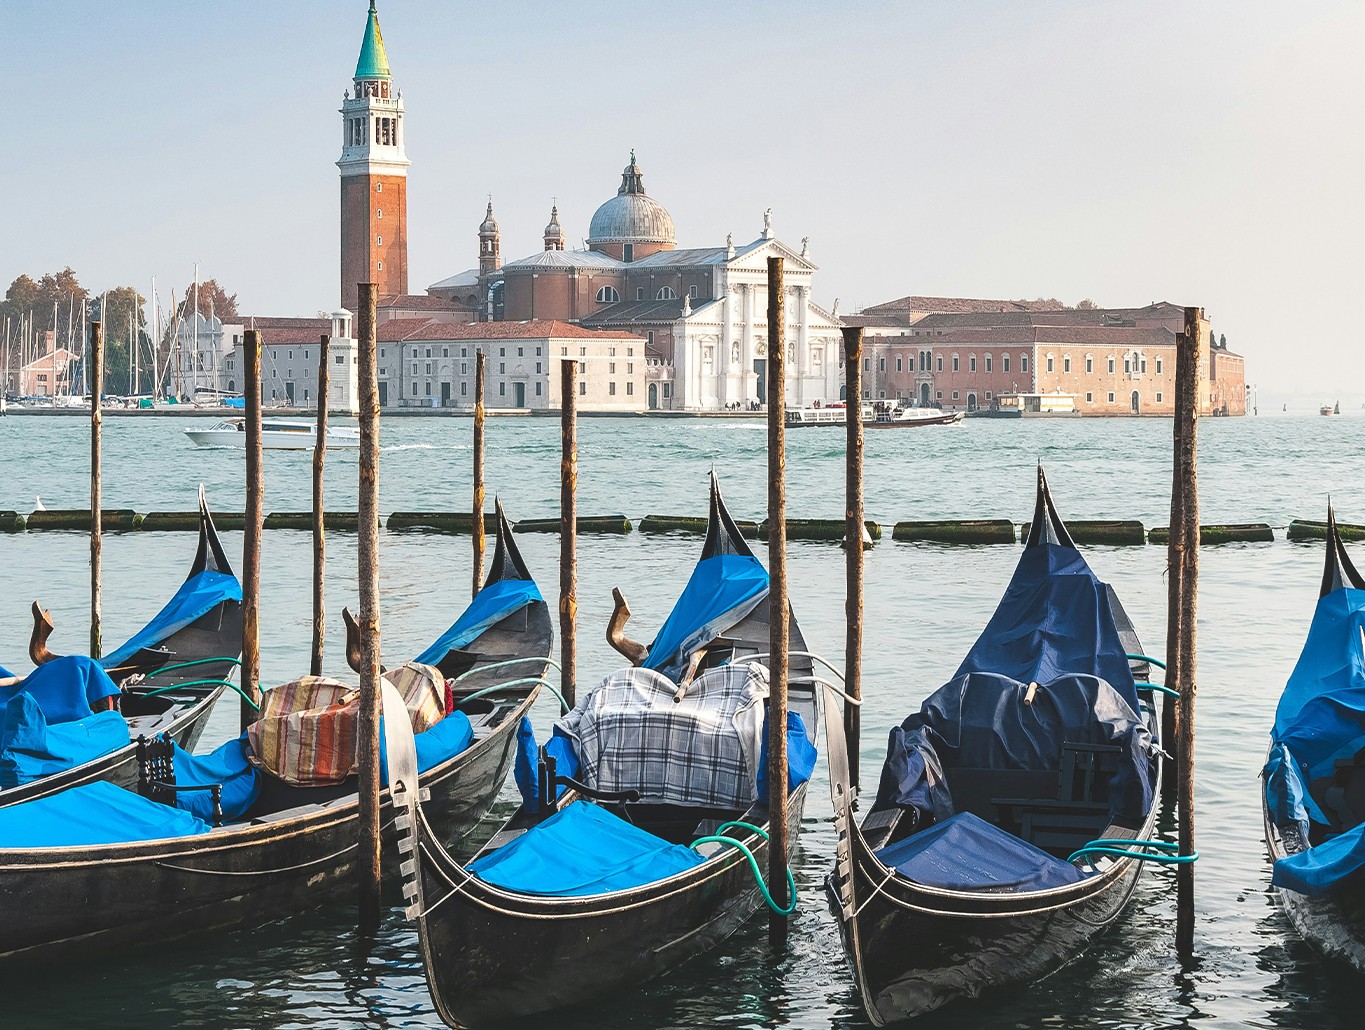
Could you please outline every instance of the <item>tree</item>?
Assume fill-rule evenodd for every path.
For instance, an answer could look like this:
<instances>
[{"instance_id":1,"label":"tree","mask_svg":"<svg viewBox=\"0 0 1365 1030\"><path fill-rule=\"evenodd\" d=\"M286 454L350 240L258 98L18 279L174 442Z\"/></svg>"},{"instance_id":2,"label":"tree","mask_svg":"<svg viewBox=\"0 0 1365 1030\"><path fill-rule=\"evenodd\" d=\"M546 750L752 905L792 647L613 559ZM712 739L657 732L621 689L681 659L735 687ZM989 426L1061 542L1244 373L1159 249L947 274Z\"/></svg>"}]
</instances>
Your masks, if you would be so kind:
<instances>
[{"instance_id":1,"label":"tree","mask_svg":"<svg viewBox=\"0 0 1365 1030\"><path fill-rule=\"evenodd\" d=\"M237 321L240 317L237 306L237 294L229 294L215 280L211 278L200 283L198 289L198 310L203 317L215 316L222 322L228 323ZM177 311L178 316L186 319L195 308L195 289L191 286L186 289L186 294Z\"/></svg>"},{"instance_id":2,"label":"tree","mask_svg":"<svg viewBox=\"0 0 1365 1030\"><path fill-rule=\"evenodd\" d=\"M1086 298L1077 303L1076 309L1088 311L1097 310L1099 306L1090 298Z\"/></svg>"},{"instance_id":3,"label":"tree","mask_svg":"<svg viewBox=\"0 0 1365 1030\"><path fill-rule=\"evenodd\" d=\"M143 311L145 300L132 286L119 286L106 291L91 302L90 317L101 319L103 327L105 376L103 392L115 394L128 394L130 390L131 349L130 338L139 341L138 365L146 370L138 376L143 383L149 381L150 365L150 350L146 343L146 323Z\"/></svg>"}]
</instances>

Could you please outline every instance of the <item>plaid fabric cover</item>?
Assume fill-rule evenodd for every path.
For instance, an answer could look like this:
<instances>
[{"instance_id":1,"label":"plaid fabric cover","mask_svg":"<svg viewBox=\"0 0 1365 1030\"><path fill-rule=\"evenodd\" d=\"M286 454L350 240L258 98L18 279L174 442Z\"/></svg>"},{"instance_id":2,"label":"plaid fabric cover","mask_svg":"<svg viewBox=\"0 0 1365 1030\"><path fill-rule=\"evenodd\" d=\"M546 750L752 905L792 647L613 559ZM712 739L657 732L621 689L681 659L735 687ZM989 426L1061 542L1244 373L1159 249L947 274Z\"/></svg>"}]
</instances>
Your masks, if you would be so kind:
<instances>
[{"instance_id":1,"label":"plaid fabric cover","mask_svg":"<svg viewBox=\"0 0 1365 1030\"><path fill-rule=\"evenodd\" d=\"M265 692L260 713L248 729L251 762L286 782L303 787L340 783L356 771L359 729L359 687L326 677L305 676ZM443 678L435 667L411 663L384 674L404 698L416 734L428 729L445 715Z\"/></svg>"},{"instance_id":2,"label":"plaid fabric cover","mask_svg":"<svg viewBox=\"0 0 1365 1030\"><path fill-rule=\"evenodd\" d=\"M588 694L557 725L574 739L581 765L580 776L589 786L604 790L638 789L644 800L696 806L745 807L755 799L765 699L768 693L767 669L757 664L729 665L706 673L691 683L681 703L673 701L679 684L656 672L642 668L628 668L611 675Z\"/></svg>"}]
</instances>

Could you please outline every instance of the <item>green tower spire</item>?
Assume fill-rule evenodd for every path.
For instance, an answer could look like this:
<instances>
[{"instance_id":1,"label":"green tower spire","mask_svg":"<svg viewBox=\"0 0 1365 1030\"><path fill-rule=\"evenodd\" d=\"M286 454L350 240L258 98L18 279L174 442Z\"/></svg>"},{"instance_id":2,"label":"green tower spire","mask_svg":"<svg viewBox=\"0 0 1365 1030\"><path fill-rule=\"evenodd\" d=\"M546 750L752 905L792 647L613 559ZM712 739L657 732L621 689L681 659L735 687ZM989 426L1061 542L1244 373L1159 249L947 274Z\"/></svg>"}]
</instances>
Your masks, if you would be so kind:
<instances>
[{"instance_id":1,"label":"green tower spire","mask_svg":"<svg viewBox=\"0 0 1365 1030\"><path fill-rule=\"evenodd\" d=\"M390 71L374 0L370 0L367 24L354 78L374 80L391 80Z\"/></svg>"}]
</instances>

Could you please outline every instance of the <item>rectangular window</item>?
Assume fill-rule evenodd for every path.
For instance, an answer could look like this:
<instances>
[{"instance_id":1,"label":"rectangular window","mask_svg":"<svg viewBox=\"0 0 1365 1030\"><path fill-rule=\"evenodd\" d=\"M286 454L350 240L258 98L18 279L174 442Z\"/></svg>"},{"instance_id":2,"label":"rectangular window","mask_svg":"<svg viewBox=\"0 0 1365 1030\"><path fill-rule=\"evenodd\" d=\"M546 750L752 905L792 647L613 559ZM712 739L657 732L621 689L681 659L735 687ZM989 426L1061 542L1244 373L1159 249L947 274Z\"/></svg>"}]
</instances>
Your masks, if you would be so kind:
<instances>
[{"instance_id":1,"label":"rectangular window","mask_svg":"<svg viewBox=\"0 0 1365 1030\"><path fill-rule=\"evenodd\" d=\"M1144 374L1147 372L1147 361L1145 357L1140 359L1139 371Z\"/></svg>"},{"instance_id":2,"label":"rectangular window","mask_svg":"<svg viewBox=\"0 0 1365 1030\"><path fill-rule=\"evenodd\" d=\"M499 396L506 396L506 382L499 382Z\"/></svg>"},{"instance_id":3,"label":"rectangular window","mask_svg":"<svg viewBox=\"0 0 1365 1030\"><path fill-rule=\"evenodd\" d=\"M580 374L586 374L586 362L580 362L578 370Z\"/></svg>"},{"instance_id":4,"label":"rectangular window","mask_svg":"<svg viewBox=\"0 0 1365 1030\"><path fill-rule=\"evenodd\" d=\"M586 381L580 381L578 385L580 395L586 395Z\"/></svg>"},{"instance_id":5,"label":"rectangular window","mask_svg":"<svg viewBox=\"0 0 1365 1030\"><path fill-rule=\"evenodd\" d=\"M468 384L463 382L460 385L460 390L461 396L467 396L467 392Z\"/></svg>"},{"instance_id":6,"label":"rectangular window","mask_svg":"<svg viewBox=\"0 0 1365 1030\"><path fill-rule=\"evenodd\" d=\"M461 362L460 367L460 375L468 375L468 367L467 362Z\"/></svg>"},{"instance_id":7,"label":"rectangular window","mask_svg":"<svg viewBox=\"0 0 1365 1030\"><path fill-rule=\"evenodd\" d=\"M499 362L499 375L505 375L505 369L506 365L505 362Z\"/></svg>"},{"instance_id":8,"label":"rectangular window","mask_svg":"<svg viewBox=\"0 0 1365 1030\"><path fill-rule=\"evenodd\" d=\"M636 301L642 301L646 299L646 291L644 287L636 287Z\"/></svg>"},{"instance_id":9,"label":"rectangular window","mask_svg":"<svg viewBox=\"0 0 1365 1030\"><path fill-rule=\"evenodd\" d=\"M952 371L955 372L959 371L959 359L957 355L952 356Z\"/></svg>"},{"instance_id":10,"label":"rectangular window","mask_svg":"<svg viewBox=\"0 0 1365 1030\"><path fill-rule=\"evenodd\" d=\"M903 371L902 358L899 356L897 356L896 363L896 370L898 373Z\"/></svg>"},{"instance_id":11,"label":"rectangular window","mask_svg":"<svg viewBox=\"0 0 1365 1030\"><path fill-rule=\"evenodd\" d=\"M499 357L506 357L506 347L499 347Z\"/></svg>"},{"instance_id":12,"label":"rectangular window","mask_svg":"<svg viewBox=\"0 0 1365 1030\"><path fill-rule=\"evenodd\" d=\"M433 362L426 362L426 375L430 376L433 372Z\"/></svg>"},{"instance_id":13,"label":"rectangular window","mask_svg":"<svg viewBox=\"0 0 1365 1030\"><path fill-rule=\"evenodd\" d=\"M412 364L412 368L411 370L413 375L417 375L419 370L419 366L417 362L414 361Z\"/></svg>"},{"instance_id":14,"label":"rectangular window","mask_svg":"<svg viewBox=\"0 0 1365 1030\"><path fill-rule=\"evenodd\" d=\"M1063 361L1063 372L1068 373L1071 371L1071 358L1068 356L1064 356Z\"/></svg>"},{"instance_id":15,"label":"rectangular window","mask_svg":"<svg viewBox=\"0 0 1365 1030\"><path fill-rule=\"evenodd\" d=\"M988 390L988 391L985 392L985 398L989 400L992 396L992 392Z\"/></svg>"},{"instance_id":16,"label":"rectangular window","mask_svg":"<svg viewBox=\"0 0 1365 1030\"><path fill-rule=\"evenodd\" d=\"M863 369L866 373L871 370L871 362L870 358L864 358L863 363Z\"/></svg>"},{"instance_id":17,"label":"rectangular window","mask_svg":"<svg viewBox=\"0 0 1365 1030\"><path fill-rule=\"evenodd\" d=\"M579 357L586 356L586 346L579 346Z\"/></svg>"},{"instance_id":18,"label":"rectangular window","mask_svg":"<svg viewBox=\"0 0 1365 1030\"><path fill-rule=\"evenodd\" d=\"M524 347L518 345L517 352L517 356L524 356ZM547 795L548 797L548 792Z\"/></svg>"},{"instance_id":19,"label":"rectangular window","mask_svg":"<svg viewBox=\"0 0 1365 1030\"><path fill-rule=\"evenodd\" d=\"M1115 392L1108 392L1108 401L1112 404L1115 400Z\"/></svg>"},{"instance_id":20,"label":"rectangular window","mask_svg":"<svg viewBox=\"0 0 1365 1030\"><path fill-rule=\"evenodd\" d=\"M975 355L969 355L969 371L975 373L977 370L977 360Z\"/></svg>"},{"instance_id":21,"label":"rectangular window","mask_svg":"<svg viewBox=\"0 0 1365 1030\"><path fill-rule=\"evenodd\" d=\"M650 330L646 332L646 336L648 345L653 345L655 341L654 336L655 336L654 331Z\"/></svg>"},{"instance_id":22,"label":"rectangular window","mask_svg":"<svg viewBox=\"0 0 1365 1030\"><path fill-rule=\"evenodd\" d=\"M537 381L535 385L535 396L542 396L542 382Z\"/></svg>"},{"instance_id":23,"label":"rectangular window","mask_svg":"<svg viewBox=\"0 0 1365 1030\"><path fill-rule=\"evenodd\" d=\"M1093 394L1090 392L1086 392L1085 398L1088 403L1093 401Z\"/></svg>"},{"instance_id":24,"label":"rectangular window","mask_svg":"<svg viewBox=\"0 0 1365 1030\"><path fill-rule=\"evenodd\" d=\"M1046 371L1050 373L1054 371L1054 360L1053 356L1049 355L1046 359Z\"/></svg>"},{"instance_id":25,"label":"rectangular window","mask_svg":"<svg viewBox=\"0 0 1365 1030\"><path fill-rule=\"evenodd\" d=\"M629 381L626 384L626 395L633 395L633 382Z\"/></svg>"},{"instance_id":26,"label":"rectangular window","mask_svg":"<svg viewBox=\"0 0 1365 1030\"><path fill-rule=\"evenodd\" d=\"M943 396L942 391L936 391L936 400L942 400Z\"/></svg>"},{"instance_id":27,"label":"rectangular window","mask_svg":"<svg viewBox=\"0 0 1365 1030\"><path fill-rule=\"evenodd\" d=\"M988 354L985 357L985 363L984 367L986 372L988 373L992 371L992 356ZM989 396L988 392L987 396Z\"/></svg>"},{"instance_id":28,"label":"rectangular window","mask_svg":"<svg viewBox=\"0 0 1365 1030\"><path fill-rule=\"evenodd\" d=\"M1160 357L1156 358L1155 370L1157 375L1161 375L1163 371L1163 359Z\"/></svg>"},{"instance_id":29,"label":"rectangular window","mask_svg":"<svg viewBox=\"0 0 1365 1030\"><path fill-rule=\"evenodd\" d=\"M627 375L633 374L633 362L627 362Z\"/></svg>"},{"instance_id":30,"label":"rectangular window","mask_svg":"<svg viewBox=\"0 0 1365 1030\"><path fill-rule=\"evenodd\" d=\"M1029 369L1029 360L1027 355L1020 355L1020 369L1021 373L1026 374Z\"/></svg>"},{"instance_id":31,"label":"rectangular window","mask_svg":"<svg viewBox=\"0 0 1365 1030\"><path fill-rule=\"evenodd\" d=\"M1087 356L1085 360L1086 364L1086 373L1093 373L1093 357Z\"/></svg>"},{"instance_id":32,"label":"rectangular window","mask_svg":"<svg viewBox=\"0 0 1365 1030\"><path fill-rule=\"evenodd\" d=\"M1002 357L1002 371L1006 373L1010 372L1010 358L1008 354L1004 354Z\"/></svg>"},{"instance_id":33,"label":"rectangular window","mask_svg":"<svg viewBox=\"0 0 1365 1030\"><path fill-rule=\"evenodd\" d=\"M1155 394L1155 399L1156 403L1162 403L1163 399L1163 395L1160 391Z\"/></svg>"},{"instance_id":34,"label":"rectangular window","mask_svg":"<svg viewBox=\"0 0 1365 1030\"><path fill-rule=\"evenodd\" d=\"M542 371L542 363L538 361L535 364L535 372L539 375Z\"/></svg>"},{"instance_id":35,"label":"rectangular window","mask_svg":"<svg viewBox=\"0 0 1365 1030\"><path fill-rule=\"evenodd\" d=\"M952 399L956 401L959 397L959 391L952 391Z\"/></svg>"},{"instance_id":36,"label":"rectangular window","mask_svg":"<svg viewBox=\"0 0 1365 1030\"><path fill-rule=\"evenodd\" d=\"M608 385L609 387L608 391L609 395L615 396L616 390L616 384L614 381L610 381ZM548 792L547 795L548 798Z\"/></svg>"},{"instance_id":37,"label":"rectangular window","mask_svg":"<svg viewBox=\"0 0 1365 1030\"><path fill-rule=\"evenodd\" d=\"M943 358L941 355L937 357L937 371L941 373L944 369L944 365Z\"/></svg>"},{"instance_id":38,"label":"rectangular window","mask_svg":"<svg viewBox=\"0 0 1365 1030\"><path fill-rule=\"evenodd\" d=\"M425 357L428 358L432 357L432 351L429 347L425 349Z\"/></svg>"},{"instance_id":39,"label":"rectangular window","mask_svg":"<svg viewBox=\"0 0 1365 1030\"><path fill-rule=\"evenodd\" d=\"M1131 374L1132 370L1132 363L1130 358L1126 356L1124 362L1124 370L1125 374Z\"/></svg>"},{"instance_id":40,"label":"rectangular window","mask_svg":"<svg viewBox=\"0 0 1365 1030\"><path fill-rule=\"evenodd\" d=\"M410 384L410 394L415 397L417 394L417 385L415 382Z\"/></svg>"},{"instance_id":41,"label":"rectangular window","mask_svg":"<svg viewBox=\"0 0 1365 1030\"><path fill-rule=\"evenodd\" d=\"M1115 359L1111 354L1108 358L1108 372L1112 375L1115 371Z\"/></svg>"},{"instance_id":42,"label":"rectangular window","mask_svg":"<svg viewBox=\"0 0 1365 1030\"><path fill-rule=\"evenodd\" d=\"M689 293L689 297L692 299L697 299L699 295L699 291L697 285L692 285L688 287Z\"/></svg>"},{"instance_id":43,"label":"rectangular window","mask_svg":"<svg viewBox=\"0 0 1365 1030\"><path fill-rule=\"evenodd\" d=\"M609 361L609 374L614 375L616 371L616 363L613 361Z\"/></svg>"},{"instance_id":44,"label":"rectangular window","mask_svg":"<svg viewBox=\"0 0 1365 1030\"><path fill-rule=\"evenodd\" d=\"M431 383L428 381L425 385L425 396L431 396ZM548 798L548 791L547 796Z\"/></svg>"},{"instance_id":45,"label":"rectangular window","mask_svg":"<svg viewBox=\"0 0 1365 1030\"><path fill-rule=\"evenodd\" d=\"M334 363L339 364L344 364L344 356L339 354L335 356Z\"/></svg>"},{"instance_id":46,"label":"rectangular window","mask_svg":"<svg viewBox=\"0 0 1365 1030\"><path fill-rule=\"evenodd\" d=\"M878 363L878 372L885 372L885 358L880 356Z\"/></svg>"},{"instance_id":47,"label":"rectangular window","mask_svg":"<svg viewBox=\"0 0 1365 1030\"><path fill-rule=\"evenodd\" d=\"M671 383L664 382L663 387L663 398L667 399L671 398Z\"/></svg>"},{"instance_id":48,"label":"rectangular window","mask_svg":"<svg viewBox=\"0 0 1365 1030\"><path fill-rule=\"evenodd\" d=\"M449 357L449 347L442 347L442 357Z\"/></svg>"}]
</instances>

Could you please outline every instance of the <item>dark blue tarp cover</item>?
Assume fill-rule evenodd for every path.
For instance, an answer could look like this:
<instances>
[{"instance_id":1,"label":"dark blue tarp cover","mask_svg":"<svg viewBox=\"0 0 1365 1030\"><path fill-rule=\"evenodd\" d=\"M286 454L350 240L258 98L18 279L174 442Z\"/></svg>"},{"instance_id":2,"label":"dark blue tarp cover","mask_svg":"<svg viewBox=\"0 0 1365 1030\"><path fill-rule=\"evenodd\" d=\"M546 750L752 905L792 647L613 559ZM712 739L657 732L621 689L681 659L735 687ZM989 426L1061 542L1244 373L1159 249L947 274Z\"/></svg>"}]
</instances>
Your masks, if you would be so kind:
<instances>
[{"instance_id":1,"label":"dark blue tarp cover","mask_svg":"<svg viewBox=\"0 0 1365 1030\"><path fill-rule=\"evenodd\" d=\"M176 744L174 750L175 782L179 786L222 784L221 805L224 821L228 822L242 818L259 796L263 786L263 773L250 763L248 738L245 732L238 738L231 739L209 755L194 756ZM181 791L176 793L176 806L208 822L212 821L213 809L211 791Z\"/></svg>"},{"instance_id":2,"label":"dark blue tarp cover","mask_svg":"<svg viewBox=\"0 0 1365 1030\"><path fill-rule=\"evenodd\" d=\"M85 656L73 655L56 658L38 667L18 684L0 688L0 705L22 692L32 696L49 725L86 718L91 714L97 702L120 693L118 686L112 681L98 662Z\"/></svg>"},{"instance_id":3,"label":"dark blue tarp cover","mask_svg":"<svg viewBox=\"0 0 1365 1030\"><path fill-rule=\"evenodd\" d=\"M947 890L998 892L1035 891L1070 885L1082 879L1082 874L1075 866L1051 855L970 813L963 812L880 850L875 854L883 863L915 883Z\"/></svg>"},{"instance_id":4,"label":"dark blue tarp cover","mask_svg":"<svg viewBox=\"0 0 1365 1030\"><path fill-rule=\"evenodd\" d=\"M1273 882L1305 894L1323 894L1365 867L1365 849L1358 826L1341 827L1337 814L1324 809L1326 797L1314 795L1320 784L1331 782L1338 759L1350 759L1365 747L1365 590L1342 587L1319 599L1304 648L1279 702L1272 737L1272 751L1266 767L1266 800L1272 814L1281 825L1307 821L1347 831L1297 855L1276 862Z\"/></svg>"},{"instance_id":5,"label":"dark blue tarp cover","mask_svg":"<svg viewBox=\"0 0 1365 1030\"><path fill-rule=\"evenodd\" d=\"M1104 680L1114 687L1134 712L1140 710L1135 683L1110 607L1107 587L1097 579L1077 549L1047 542L1026 547L999 606L957 671L957 677L974 672L998 673L1020 681L1045 683L1068 674L1087 674Z\"/></svg>"},{"instance_id":6,"label":"dark blue tarp cover","mask_svg":"<svg viewBox=\"0 0 1365 1030\"><path fill-rule=\"evenodd\" d=\"M208 824L189 813L145 799L133 792L104 781L100 781L69 789L37 800L0 808L0 848L68 847L152 840L206 833L210 828Z\"/></svg>"},{"instance_id":7,"label":"dark blue tarp cover","mask_svg":"<svg viewBox=\"0 0 1365 1030\"><path fill-rule=\"evenodd\" d=\"M471 863L467 869L486 882L521 893L551 896L585 896L624 890L661 880L701 864L705 860L690 848L672 844L585 801L575 801L499 849Z\"/></svg>"},{"instance_id":8,"label":"dark blue tarp cover","mask_svg":"<svg viewBox=\"0 0 1365 1030\"><path fill-rule=\"evenodd\" d=\"M453 711L425 731L415 735L418 772L424 773L463 752L473 741L473 729L468 717L463 711ZM380 743L381 780L384 786L388 785L386 739L384 734L381 716Z\"/></svg>"},{"instance_id":9,"label":"dark blue tarp cover","mask_svg":"<svg viewBox=\"0 0 1365 1030\"><path fill-rule=\"evenodd\" d=\"M0 789L13 788L55 773L64 771L120 749L130 742L128 726L123 716L115 711L104 711L65 722L49 724L32 696L21 691L0 709Z\"/></svg>"},{"instance_id":10,"label":"dark blue tarp cover","mask_svg":"<svg viewBox=\"0 0 1365 1030\"><path fill-rule=\"evenodd\" d=\"M809 781L816 765L817 751L806 730L803 719L798 712L787 711L788 792ZM761 740L760 755L756 780L757 799L764 804L769 798L767 780L769 731L767 715L765 711Z\"/></svg>"},{"instance_id":11,"label":"dark blue tarp cover","mask_svg":"<svg viewBox=\"0 0 1365 1030\"><path fill-rule=\"evenodd\" d=\"M241 601L242 595L241 586L235 576L211 570L205 570L187 579L158 614L141 630L120 647L102 658L101 663L106 668L112 668L124 662L142 648L154 648L172 634L187 626L225 600Z\"/></svg>"},{"instance_id":12,"label":"dark blue tarp cover","mask_svg":"<svg viewBox=\"0 0 1365 1030\"><path fill-rule=\"evenodd\" d=\"M529 717L523 716L518 729L517 746L514 765L514 776L525 806L530 810L539 810L539 779L538 775L539 749ZM578 777L579 761L571 739L561 730L555 727L546 746L547 751L556 761L556 776ZM562 795L568 787L562 785L557 791L557 796Z\"/></svg>"},{"instance_id":13,"label":"dark blue tarp cover","mask_svg":"<svg viewBox=\"0 0 1365 1030\"><path fill-rule=\"evenodd\" d=\"M650 648L644 666L677 680L682 671L683 659L699 646L710 641L738 623L766 596L769 580L767 572L754 556L723 554L704 559L696 565L686 586Z\"/></svg>"},{"instance_id":14,"label":"dark blue tarp cover","mask_svg":"<svg viewBox=\"0 0 1365 1030\"><path fill-rule=\"evenodd\" d=\"M498 622L525 606L542 598L534 582L529 580L505 579L487 585L481 589L455 623L421 654L414 661L435 666L451 651L465 647Z\"/></svg>"},{"instance_id":15,"label":"dark blue tarp cover","mask_svg":"<svg viewBox=\"0 0 1365 1030\"><path fill-rule=\"evenodd\" d=\"M1112 686L1091 675L1064 676L1040 685L1032 704L1023 703L1029 685L1002 675L973 673L955 678L924 701L920 712L910 716L892 736L886 765L898 769L924 768L924 761L913 762L909 752L927 748L941 762L951 789L954 768L1048 771L1059 769L1065 743L1118 745L1121 749L1120 764L1109 785L1111 818L1144 819L1152 804L1151 737L1144 723ZM884 774L875 808L914 807L923 800L922 785Z\"/></svg>"}]
</instances>

